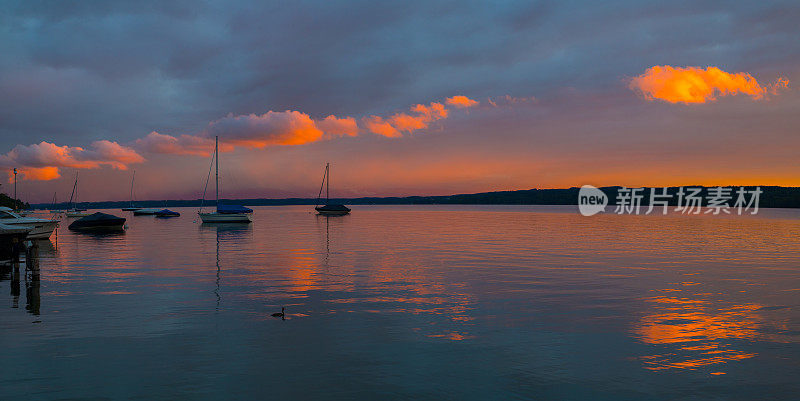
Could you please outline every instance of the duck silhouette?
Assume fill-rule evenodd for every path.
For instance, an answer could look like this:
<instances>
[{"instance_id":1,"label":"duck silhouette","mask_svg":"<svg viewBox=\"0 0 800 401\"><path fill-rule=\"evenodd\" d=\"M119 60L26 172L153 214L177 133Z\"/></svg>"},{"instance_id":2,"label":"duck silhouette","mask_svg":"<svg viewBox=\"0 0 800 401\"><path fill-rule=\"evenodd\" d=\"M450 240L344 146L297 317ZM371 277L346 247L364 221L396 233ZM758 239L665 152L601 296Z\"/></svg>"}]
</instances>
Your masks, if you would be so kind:
<instances>
[{"instance_id":1,"label":"duck silhouette","mask_svg":"<svg viewBox=\"0 0 800 401\"><path fill-rule=\"evenodd\" d=\"M281 307L281 312L277 312L270 315L273 317L277 317L276 318L280 317L283 320L285 320L285 307Z\"/></svg>"}]
</instances>

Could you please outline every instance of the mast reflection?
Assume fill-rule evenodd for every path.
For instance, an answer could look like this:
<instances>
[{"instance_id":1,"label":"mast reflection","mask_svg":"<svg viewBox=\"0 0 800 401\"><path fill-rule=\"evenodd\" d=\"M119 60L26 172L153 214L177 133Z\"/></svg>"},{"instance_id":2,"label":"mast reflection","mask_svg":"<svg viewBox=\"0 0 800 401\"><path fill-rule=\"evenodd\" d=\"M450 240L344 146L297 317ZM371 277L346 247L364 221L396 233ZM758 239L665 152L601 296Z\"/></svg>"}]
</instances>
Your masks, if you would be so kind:
<instances>
[{"instance_id":1,"label":"mast reflection","mask_svg":"<svg viewBox=\"0 0 800 401\"><path fill-rule=\"evenodd\" d=\"M238 242L252 234L252 226L249 224L233 223L203 223L199 226L201 230L213 230L215 233L215 264L216 268L215 281L215 287L214 292L216 300L216 304L215 308L219 310L221 299L221 284L222 274L220 250L222 242L234 241Z\"/></svg>"}]
</instances>

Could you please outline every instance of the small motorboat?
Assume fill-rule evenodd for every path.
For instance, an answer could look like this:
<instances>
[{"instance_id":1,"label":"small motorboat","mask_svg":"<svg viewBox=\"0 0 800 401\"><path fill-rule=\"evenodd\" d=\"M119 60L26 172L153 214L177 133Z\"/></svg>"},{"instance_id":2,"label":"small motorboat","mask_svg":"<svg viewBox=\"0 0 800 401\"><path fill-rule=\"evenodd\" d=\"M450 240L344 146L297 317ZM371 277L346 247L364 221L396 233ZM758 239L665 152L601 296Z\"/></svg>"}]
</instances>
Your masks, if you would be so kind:
<instances>
[{"instance_id":1,"label":"small motorboat","mask_svg":"<svg viewBox=\"0 0 800 401\"><path fill-rule=\"evenodd\" d=\"M126 219L124 218L100 212L97 212L74 221L68 226L69 230L80 231L107 232L108 231L123 231Z\"/></svg>"},{"instance_id":2,"label":"small motorboat","mask_svg":"<svg viewBox=\"0 0 800 401\"><path fill-rule=\"evenodd\" d=\"M29 230L27 237L29 239L48 239L58 225L59 220L55 219L46 219L31 217L24 217L14 212L9 207L0 207L0 223L10 226L17 227L23 227Z\"/></svg>"},{"instance_id":3,"label":"small motorboat","mask_svg":"<svg viewBox=\"0 0 800 401\"><path fill-rule=\"evenodd\" d=\"M160 218L164 218L179 217L180 213L166 209L163 209L154 214L156 215L155 216Z\"/></svg>"},{"instance_id":4,"label":"small motorboat","mask_svg":"<svg viewBox=\"0 0 800 401\"><path fill-rule=\"evenodd\" d=\"M163 209L153 208L139 208L141 209L134 210L133 213L135 215L154 215Z\"/></svg>"}]
</instances>

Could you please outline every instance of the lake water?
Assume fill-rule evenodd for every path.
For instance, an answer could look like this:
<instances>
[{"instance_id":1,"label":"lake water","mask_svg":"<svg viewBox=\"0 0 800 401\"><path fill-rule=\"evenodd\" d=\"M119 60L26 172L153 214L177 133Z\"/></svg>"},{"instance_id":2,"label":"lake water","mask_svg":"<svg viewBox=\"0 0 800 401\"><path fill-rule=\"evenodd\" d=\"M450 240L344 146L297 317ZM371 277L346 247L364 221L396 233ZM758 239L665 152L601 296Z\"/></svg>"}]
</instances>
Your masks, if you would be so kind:
<instances>
[{"instance_id":1,"label":"lake water","mask_svg":"<svg viewBox=\"0 0 800 401\"><path fill-rule=\"evenodd\" d=\"M786 400L800 396L800 210L761 210L757 216L640 216L605 214L582 218L575 207L531 206L354 206L350 216L326 218L309 213L310 206L255 207L254 223L248 226L207 226L196 223L196 210L177 208L184 216L167 220L110 211L129 218L125 234L105 236L72 233L63 228L41 247L41 279L13 281L7 269L0 277L0 398L7 400L62 399L228 399L677 400ZM270 317L285 305L287 319Z\"/></svg>"}]
</instances>

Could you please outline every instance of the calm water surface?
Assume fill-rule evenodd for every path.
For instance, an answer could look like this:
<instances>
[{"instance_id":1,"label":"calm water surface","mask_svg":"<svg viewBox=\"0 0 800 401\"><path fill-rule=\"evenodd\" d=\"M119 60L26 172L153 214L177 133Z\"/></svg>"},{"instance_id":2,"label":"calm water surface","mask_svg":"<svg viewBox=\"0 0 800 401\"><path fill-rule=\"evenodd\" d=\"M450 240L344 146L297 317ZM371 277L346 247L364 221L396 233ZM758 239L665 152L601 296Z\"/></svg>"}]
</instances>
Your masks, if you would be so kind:
<instances>
[{"instance_id":1,"label":"calm water surface","mask_svg":"<svg viewBox=\"0 0 800 401\"><path fill-rule=\"evenodd\" d=\"M129 219L124 235L99 236L72 233L63 228L41 247L41 281L15 280L7 269L0 276L0 386L1 399L374 399L707 400L798 399L800 370L800 210L762 210L758 216L579 216L574 207L517 206L354 206L352 216L328 218L311 214L307 206L257 207L252 226L208 226L195 223L195 209L178 209L184 216L167 220L112 211ZM286 306L286 321L269 316Z\"/></svg>"}]
</instances>

